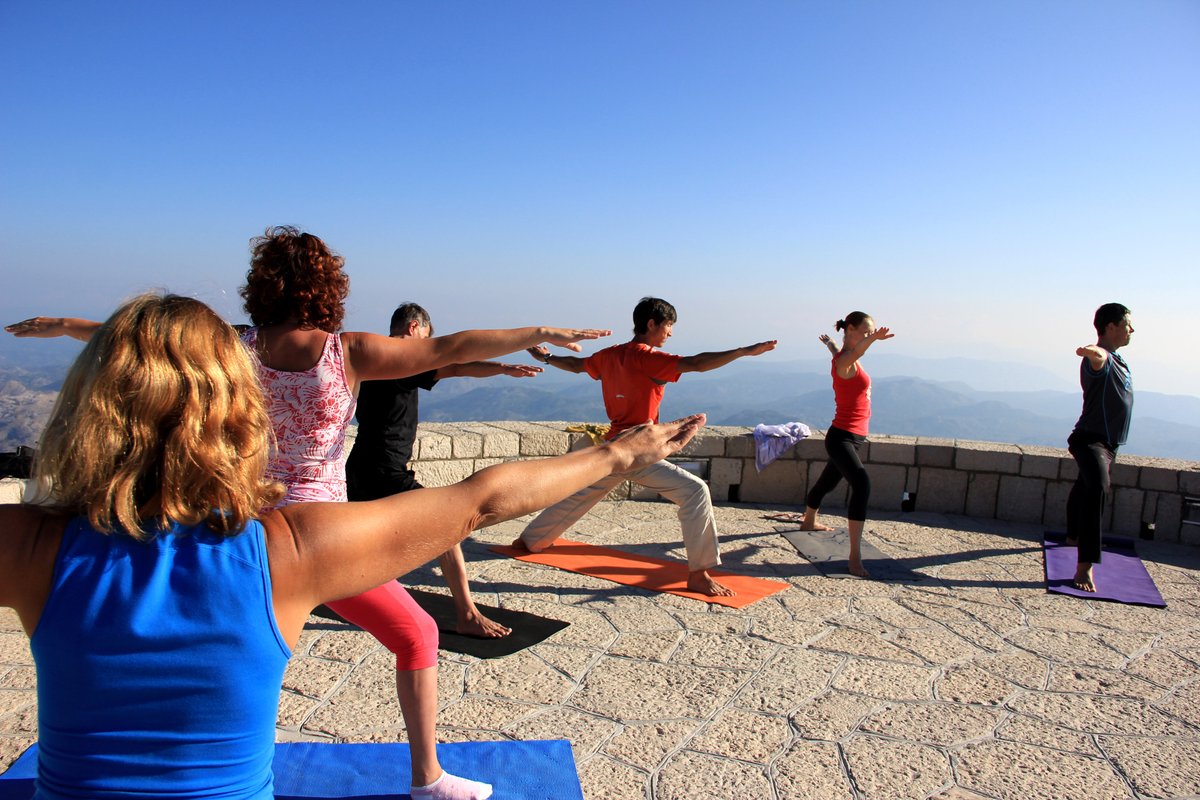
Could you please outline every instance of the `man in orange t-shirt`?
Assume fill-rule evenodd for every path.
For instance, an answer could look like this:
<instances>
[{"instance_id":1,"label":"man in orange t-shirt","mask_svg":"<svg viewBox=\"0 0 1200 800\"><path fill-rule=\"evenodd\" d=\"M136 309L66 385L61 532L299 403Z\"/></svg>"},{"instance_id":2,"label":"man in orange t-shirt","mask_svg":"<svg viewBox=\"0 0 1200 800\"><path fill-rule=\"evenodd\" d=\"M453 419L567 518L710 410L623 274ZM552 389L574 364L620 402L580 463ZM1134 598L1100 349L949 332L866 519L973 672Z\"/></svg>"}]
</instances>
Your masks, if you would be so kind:
<instances>
[{"instance_id":1,"label":"man in orange t-shirt","mask_svg":"<svg viewBox=\"0 0 1200 800\"><path fill-rule=\"evenodd\" d=\"M634 337L630 342L610 347L585 358L553 355L544 347L529 348L529 353L544 363L569 372L586 374L601 381L605 407L611 423L608 440L629 428L648 422L656 422L666 383L677 381L683 373L711 371L744 356L756 356L775 348L776 340L767 341L732 350L682 357L657 350L670 338L677 315L674 307L663 299L647 297L641 300L633 311ZM735 593L712 578L707 571L720 564L717 532L708 488L703 480L665 460L630 473L612 475L543 511L529 524L515 544L536 553L547 548L624 479L652 489L678 506L689 570L688 589L709 595L729 596Z\"/></svg>"}]
</instances>

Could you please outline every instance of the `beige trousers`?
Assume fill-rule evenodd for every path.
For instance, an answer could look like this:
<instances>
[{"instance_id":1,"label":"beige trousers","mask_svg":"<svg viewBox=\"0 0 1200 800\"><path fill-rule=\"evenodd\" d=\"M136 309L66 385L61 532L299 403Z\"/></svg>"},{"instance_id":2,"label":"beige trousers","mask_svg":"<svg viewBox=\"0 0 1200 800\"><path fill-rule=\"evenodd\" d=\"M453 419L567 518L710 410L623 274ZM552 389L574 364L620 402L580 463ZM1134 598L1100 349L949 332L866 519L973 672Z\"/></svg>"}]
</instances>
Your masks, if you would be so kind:
<instances>
[{"instance_id":1,"label":"beige trousers","mask_svg":"<svg viewBox=\"0 0 1200 800\"><path fill-rule=\"evenodd\" d=\"M549 545L563 534L623 480L629 480L656 492L677 505L683 540L688 556L688 569L693 572L720 565L718 538L709 489L705 482L685 470L666 461L660 461L641 469L626 473L611 475L544 510L525 528L520 538L531 550Z\"/></svg>"}]
</instances>

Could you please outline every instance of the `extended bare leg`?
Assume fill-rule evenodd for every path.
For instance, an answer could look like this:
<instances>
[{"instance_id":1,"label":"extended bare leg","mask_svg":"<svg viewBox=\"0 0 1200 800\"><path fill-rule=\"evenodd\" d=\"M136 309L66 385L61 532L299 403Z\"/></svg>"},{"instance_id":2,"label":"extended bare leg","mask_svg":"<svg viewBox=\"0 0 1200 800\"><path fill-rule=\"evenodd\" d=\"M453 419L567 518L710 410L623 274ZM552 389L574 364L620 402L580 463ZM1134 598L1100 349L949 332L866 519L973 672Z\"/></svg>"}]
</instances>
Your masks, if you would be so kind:
<instances>
[{"instance_id":1,"label":"extended bare leg","mask_svg":"<svg viewBox=\"0 0 1200 800\"><path fill-rule=\"evenodd\" d=\"M490 785L453 776L443 770L438 760L436 751L437 667L416 670L398 670L396 674L397 693L409 740L412 777L411 796L416 800L485 800L493 793Z\"/></svg>"},{"instance_id":2,"label":"extended bare leg","mask_svg":"<svg viewBox=\"0 0 1200 800\"><path fill-rule=\"evenodd\" d=\"M850 549L848 563L849 572L853 575L863 578L869 578L870 574L862 564L861 549L861 541L865 522L861 520L848 520L848 524L850 539Z\"/></svg>"}]
</instances>

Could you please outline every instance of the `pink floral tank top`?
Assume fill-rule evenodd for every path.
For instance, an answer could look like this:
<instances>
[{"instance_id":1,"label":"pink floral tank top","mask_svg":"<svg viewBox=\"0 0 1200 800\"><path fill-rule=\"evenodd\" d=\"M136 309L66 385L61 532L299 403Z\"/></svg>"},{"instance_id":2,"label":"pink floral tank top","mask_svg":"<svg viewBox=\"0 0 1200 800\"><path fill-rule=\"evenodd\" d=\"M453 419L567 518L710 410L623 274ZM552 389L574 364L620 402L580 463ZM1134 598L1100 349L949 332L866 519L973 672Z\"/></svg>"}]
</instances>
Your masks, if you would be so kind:
<instances>
[{"instance_id":1,"label":"pink floral tank top","mask_svg":"<svg viewBox=\"0 0 1200 800\"><path fill-rule=\"evenodd\" d=\"M268 402L268 412L273 426L275 441L267 471L269 476L283 483L288 491L279 505L301 502L347 500L345 473L345 432L354 413L356 402L345 373L344 355L340 335L329 334L317 365L302 371L283 371L270 368L259 361L256 348L257 328L251 328L241 336L255 361Z\"/></svg>"}]
</instances>

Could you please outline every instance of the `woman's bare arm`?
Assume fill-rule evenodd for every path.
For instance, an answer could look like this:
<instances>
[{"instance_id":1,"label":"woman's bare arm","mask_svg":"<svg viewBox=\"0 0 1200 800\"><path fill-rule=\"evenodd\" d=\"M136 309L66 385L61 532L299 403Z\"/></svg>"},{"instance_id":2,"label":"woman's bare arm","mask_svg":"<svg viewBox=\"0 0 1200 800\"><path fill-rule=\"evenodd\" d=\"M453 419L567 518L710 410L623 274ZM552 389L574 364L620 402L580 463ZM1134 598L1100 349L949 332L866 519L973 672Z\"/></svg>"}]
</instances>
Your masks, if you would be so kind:
<instances>
[{"instance_id":1,"label":"woman's bare arm","mask_svg":"<svg viewBox=\"0 0 1200 800\"><path fill-rule=\"evenodd\" d=\"M88 341L101 326L101 322L78 318L60 317L47 317L39 316L6 326L6 331L20 338L50 338L69 336L81 341Z\"/></svg>"},{"instance_id":2,"label":"woman's bare arm","mask_svg":"<svg viewBox=\"0 0 1200 800\"><path fill-rule=\"evenodd\" d=\"M276 618L286 639L294 642L311 609L322 602L354 595L395 578L439 556L475 530L546 507L612 473L628 471L663 459L685 446L706 421L702 414L669 423L641 426L607 444L553 458L505 463L487 468L452 486L417 490L370 502L300 504L284 507L262 519L267 529Z\"/></svg>"},{"instance_id":3,"label":"woman's bare arm","mask_svg":"<svg viewBox=\"0 0 1200 800\"><path fill-rule=\"evenodd\" d=\"M581 349L577 342L609 335L611 331L603 329L574 329L543 327L488 330L470 330L429 339L398 338L360 332L342 333L352 382L405 377L454 364L488 360L547 341L577 352Z\"/></svg>"},{"instance_id":4,"label":"woman's bare arm","mask_svg":"<svg viewBox=\"0 0 1200 800\"><path fill-rule=\"evenodd\" d=\"M857 362L866 352L875 341L895 338L888 327L879 327L871 335L864 338L849 350L842 352L836 362L838 375L844 378L853 377L857 371Z\"/></svg>"}]
</instances>

